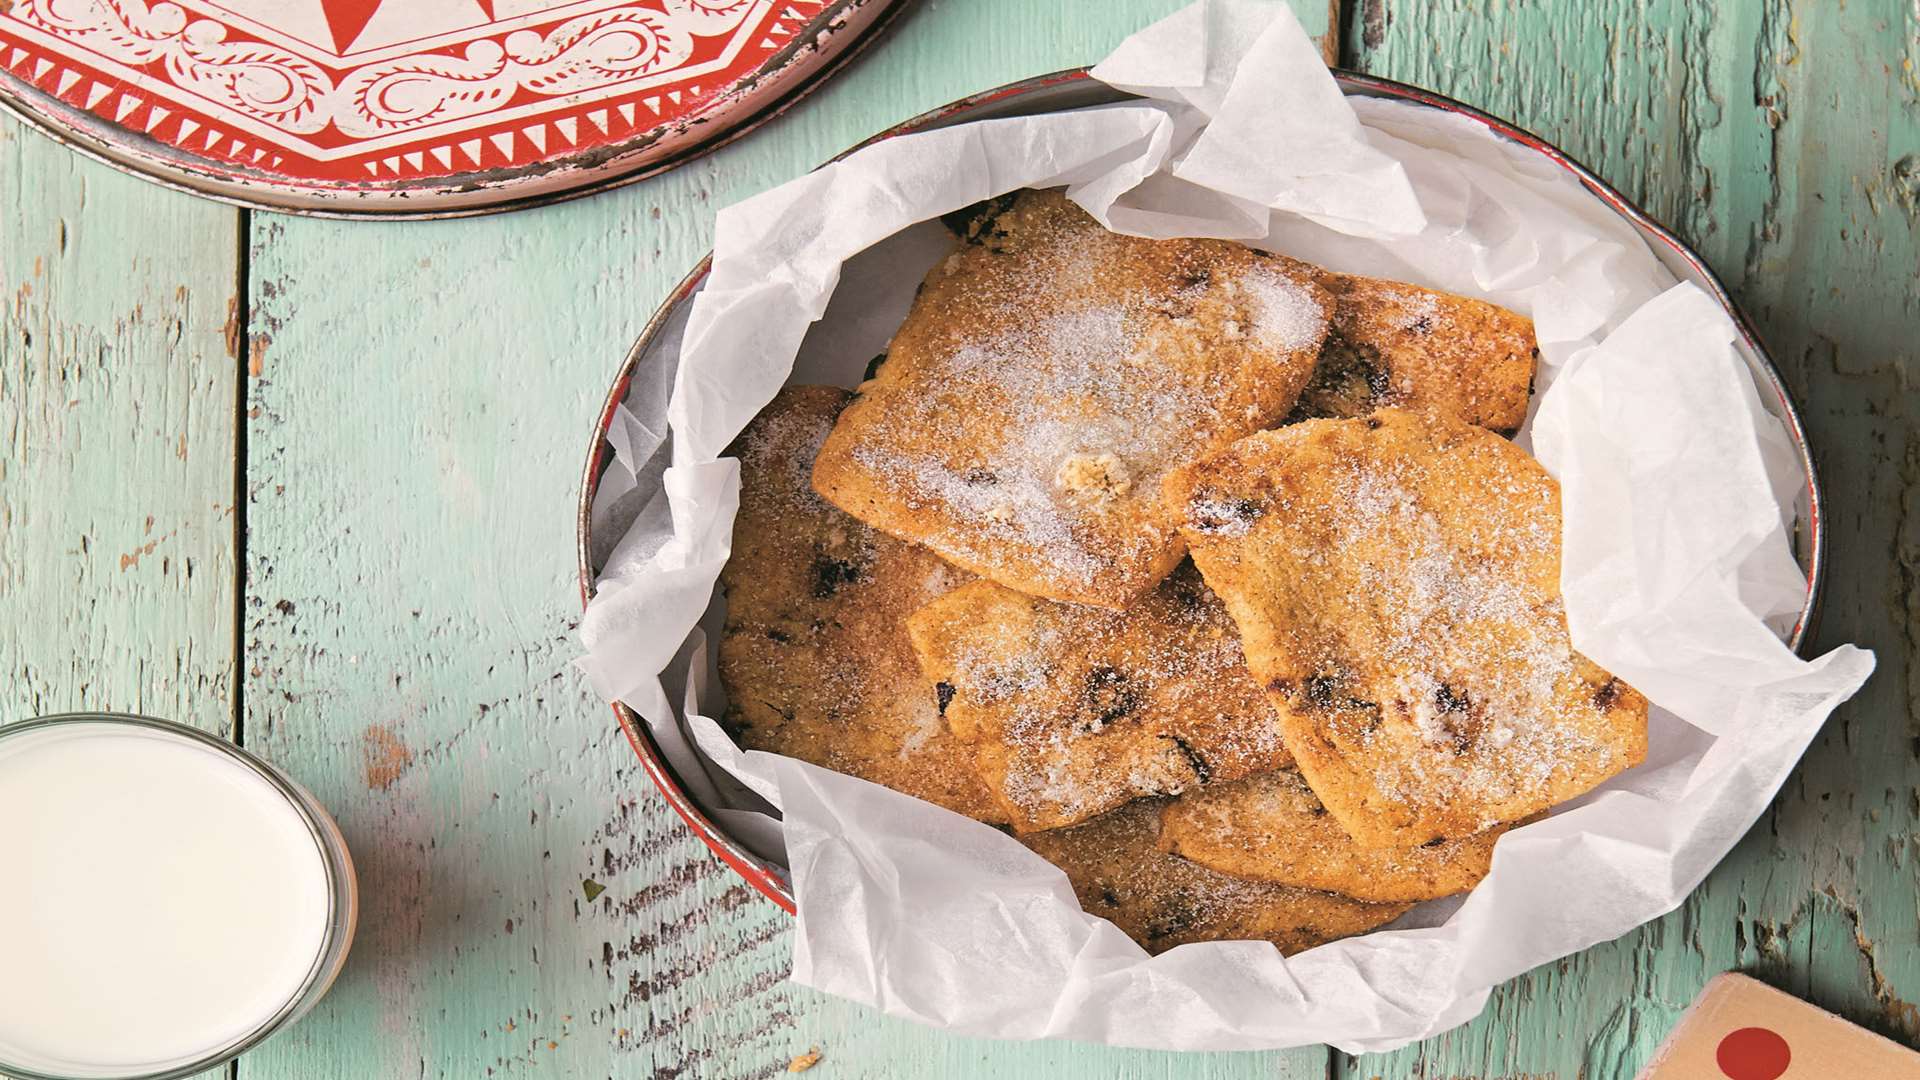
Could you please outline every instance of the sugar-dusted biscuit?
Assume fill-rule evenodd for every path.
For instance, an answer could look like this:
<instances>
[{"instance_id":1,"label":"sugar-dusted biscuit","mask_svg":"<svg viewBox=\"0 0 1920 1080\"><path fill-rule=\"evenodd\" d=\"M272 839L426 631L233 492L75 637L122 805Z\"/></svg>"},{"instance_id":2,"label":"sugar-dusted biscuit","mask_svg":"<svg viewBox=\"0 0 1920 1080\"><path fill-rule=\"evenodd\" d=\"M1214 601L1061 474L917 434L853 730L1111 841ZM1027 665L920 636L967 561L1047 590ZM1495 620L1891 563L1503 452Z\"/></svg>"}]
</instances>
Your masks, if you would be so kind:
<instances>
[{"instance_id":1,"label":"sugar-dusted biscuit","mask_svg":"<svg viewBox=\"0 0 1920 1080\"><path fill-rule=\"evenodd\" d=\"M1646 700L1571 648L1559 587L1561 521L1558 486L1536 461L1504 438L1445 415L1386 408L1363 419L1309 421L1251 436L1171 477L1165 489L1197 565L1236 618L1251 671L1280 709L1288 747L1323 805L1364 845L1406 848L1441 837L1464 838L1572 798L1644 758Z\"/></svg>"},{"instance_id":2,"label":"sugar-dusted biscuit","mask_svg":"<svg viewBox=\"0 0 1920 1080\"><path fill-rule=\"evenodd\" d=\"M1362 847L1334 820L1297 771L1288 768L1194 790L1168 802L1163 811L1159 841L1162 849L1217 871L1276 884L1331 891L1374 902L1419 901L1455 894L1472 888L1489 870L1495 840L1508 828L1502 825L1460 840L1440 840L1409 848Z\"/></svg>"},{"instance_id":3,"label":"sugar-dusted biscuit","mask_svg":"<svg viewBox=\"0 0 1920 1080\"><path fill-rule=\"evenodd\" d=\"M730 701L725 720L743 746L791 756L890 787L984 821L1004 821L1004 816L974 770L971 750L945 731L934 686L921 675L904 627L909 613L969 578L925 550L876 532L818 498L809 482L814 453L850 394L842 388L788 387L744 431L731 450L741 461L741 495L731 557L720 575L728 610L719 650L719 672Z\"/></svg>"},{"instance_id":4,"label":"sugar-dusted biscuit","mask_svg":"<svg viewBox=\"0 0 1920 1080\"><path fill-rule=\"evenodd\" d=\"M1290 419L1360 417L1382 406L1443 411L1478 426L1508 434L1518 429L1527 413L1537 353L1532 320L1494 304L1386 280L1328 273L1319 279L1337 300L1332 325L1318 363Z\"/></svg>"},{"instance_id":5,"label":"sugar-dusted biscuit","mask_svg":"<svg viewBox=\"0 0 1920 1080\"><path fill-rule=\"evenodd\" d=\"M885 355L824 443L813 480L825 498L884 532L925 545L953 563L1017 590L1064 601L1123 608L1178 565L1184 547L1158 496L1166 472L1286 416L1313 368L1334 303L1310 266L1219 240L1148 240L1110 233L1057 192L1027 192L970 223L957 249L931 273Z\"/></svg>"},{"instance_id":6,"label":"sugar-dusted biscuit","mask_svg":"<svg viewBox=\"0 0 1920 1080\"><path fill-rule=\"evenodd\" d=\"M1367 932L1399 917L1412 905L1369 903L1340 895L1252 881L1218 873L1159 850L1155 843L1160 808L1156 800L1141 800L1077 826L1022 837L1028 847L1067 873L1084 911L1107 919L1149 952L1157 954L1184 943L1213 940L1267 940L1289 955L1341 937Z\"/></svg>"},{"instance_id":7,"label":"sugar-dusted biscuit","mask_svg":"<svg viewBox=\"0 0 1920 1080\"><path fill-rule=\"evenodd\" d=\"M1232 620L1189 563L1124 611L1048 601L981 580L962 586L912 615L907 623L923 672L941 686L947 722L956 735L973 742L981 773L1019 832L1071 826L1137 797L1171 794L1289 764L1277 714L1248 673Z\"/></svg>"}]
</instances>

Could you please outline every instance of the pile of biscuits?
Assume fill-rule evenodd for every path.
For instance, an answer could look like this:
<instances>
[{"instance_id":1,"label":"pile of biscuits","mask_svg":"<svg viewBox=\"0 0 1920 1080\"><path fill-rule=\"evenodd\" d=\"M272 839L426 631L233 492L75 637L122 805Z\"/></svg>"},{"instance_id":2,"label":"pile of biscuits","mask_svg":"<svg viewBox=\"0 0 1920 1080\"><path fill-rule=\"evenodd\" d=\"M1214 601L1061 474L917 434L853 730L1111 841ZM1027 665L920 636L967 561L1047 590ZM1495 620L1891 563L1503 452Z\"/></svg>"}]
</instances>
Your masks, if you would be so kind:
<instances>
[{"instance_id":1,"label":"pile of biscuits","mask_svg":"<svg viewBox=\"0 0 1920 1080\"><path fill-rule=\"evenodd\" d=\"M1536 353L1530 321L1493 305L1394 282L1349 276L1221 240L1147 240L1109 233L1057 192L1018 192L950 217L957 246L929 275L902 326L858 389L790 386L738 438L742 491L731 559L722 576L728 612L719 656L730 730L740 742L867 779L1006 829L1068 874L1082 903L1154 952L1196 940L1261 938L1289 953L1390 922L1416 902L1468 890L1487 873L1498 835L1643 759L1646 700L1572 649L1559 593L1560 494L1545 470L1506 438L1525 419Z\"/></svg>"}]
</instances>

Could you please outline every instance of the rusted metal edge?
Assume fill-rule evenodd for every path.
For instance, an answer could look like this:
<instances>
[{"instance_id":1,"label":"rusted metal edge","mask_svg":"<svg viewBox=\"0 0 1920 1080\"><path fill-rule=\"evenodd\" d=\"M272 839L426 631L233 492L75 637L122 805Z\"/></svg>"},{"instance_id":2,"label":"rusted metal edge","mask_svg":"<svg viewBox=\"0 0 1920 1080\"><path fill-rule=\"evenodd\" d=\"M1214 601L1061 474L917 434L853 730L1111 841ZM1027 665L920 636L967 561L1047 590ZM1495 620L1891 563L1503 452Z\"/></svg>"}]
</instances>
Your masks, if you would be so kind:
<instances>
[{"instance_id":1,"label":"rusted metal edge","mask_svg":"<svg viewBox=\"0 0 1920 1080\"><path fill-rule=\"evenodd\" d=\"M267 174L249 175L247 169L219 170L184 157L174 148L139 132L122 128L40 90L22 90L0 79L0 111L88 158L169 189L244 208L326 219L418 221L486 215L565 202L630 184L664 173L730 144L793 107L881 38L917 0L835 0L754 72L697 112L623 141L559 159L398 184L296 194ZM516 195L511 188L564 169L581 173L579 183ZM684 135L711 124L713 133L661 156L656 148L672 135ZM409 208L406 198L459 199L470 193L473 202ZM806 59L825 53L817 67L805 68ZM755 109L754 98L770 93L770 100ZM745 110L737 121L725 122L732 110Z\"/></svg>"}]
</instances>

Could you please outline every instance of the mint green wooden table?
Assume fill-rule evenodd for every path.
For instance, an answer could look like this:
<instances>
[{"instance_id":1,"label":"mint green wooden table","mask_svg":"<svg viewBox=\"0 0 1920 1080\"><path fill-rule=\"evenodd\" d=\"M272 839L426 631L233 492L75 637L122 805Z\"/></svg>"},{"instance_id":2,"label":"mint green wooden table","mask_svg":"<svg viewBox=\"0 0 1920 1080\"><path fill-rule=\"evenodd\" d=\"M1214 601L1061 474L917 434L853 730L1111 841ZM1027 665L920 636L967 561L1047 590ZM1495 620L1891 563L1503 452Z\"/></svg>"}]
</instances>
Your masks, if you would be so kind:
<instances>
[{"instance_id":1,"label":"mint green wooden table","mask_svg":"<svg viewBox=\"0 0 1920 1080\"><path fill-rule=\"evenodd\" d=\"M227 733L285 766L335 809L358 859L366 909L345 977L312 1017L238 1062L246 1080L528 1077L766 1078L813 1045L825 1054L813 1077L1606 1078L1631 1076L1708 976L1736 966L1910 1044L1920 1037L1920 206L1920 5L1904 0L1368 0L1329 17L1325 0L1295 0L1309 28L1329 28L1343 64L1441 90L1529 127L1589 164L1700 248L1759 323L1803 410L1832 500L1832 575L1815 651L1849 640L1880 650L1879 675L1834 717L1767 817L1682 909L1636 933L1516 979L1470 1025L1402 1052L1354 1060L1325 1051L1187 1056L956 1039L787 985L790 920L717 863L651 792L611 719L574 675L573 499L595 405L645 317L708 246L714 209L790 178L883 126L973 90L1087 61L1184 0L923 0L888 39L820 93L747 139L669 175L566 206L482 219L416 224L346 224L244 212L178 195L83 160L11 122L0 131L0 720L83 707L154 712Z\"/></svg>"}]
</instances>

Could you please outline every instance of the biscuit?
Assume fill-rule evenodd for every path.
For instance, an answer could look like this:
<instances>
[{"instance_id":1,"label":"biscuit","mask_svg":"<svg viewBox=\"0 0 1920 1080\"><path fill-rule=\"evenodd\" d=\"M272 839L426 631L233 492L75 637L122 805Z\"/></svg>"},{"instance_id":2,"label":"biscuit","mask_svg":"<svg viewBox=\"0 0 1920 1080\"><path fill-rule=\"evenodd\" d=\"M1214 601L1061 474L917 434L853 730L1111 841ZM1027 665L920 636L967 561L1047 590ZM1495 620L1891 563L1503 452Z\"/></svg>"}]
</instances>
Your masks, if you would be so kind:
<instances>
[{"instance_id":1,"label":"biscuit","mask_svg":"<svg viewBox=\"0 0 1920 1080\"><path fill-rule=\"evenodd\" d=\"M1508 828L1502 825L1460 840L1442 840L1406 849L1360 847L1330 815L1296 770L1268 772L1235 782L1196 789L1168 802L1163 810L1159 842L1162 849L1219 872L1277 884L1335 892L1373 902L1422 901L1470 890L1489 871L1495 840Z\"/></svg>"},{"instance_id":2,"label":"biscuit","mask_svg":"<svg viewBox=\"0 0 1920 1080\"><path fill-rule=\"evenodd\" d=\"M842 388L789 386L744 431L730 451L740 458L741 494L731 557L720 575L728 610L719 649L719 673L730 701L724 722L742 746L790 756L887 786L983 821L1002 822L1005 816L974 770L971 749L948 734L940 718L936 690L921 674L903 625L909 613L969 578L925 550L876 532L822 501L809 487L813 455L850 394Z\"/></svg>"},{"instance_id":3,"label":"biscuit","mask_svg":"<svg viewBox=\"0 0 1920 1080\"><path fill-rule=\"evenodd\" d=\"M1489 303L1386 280L1327 273L1319 280L1336 299L1332 325L1318 363L1289 420L1361 417L1380 407L1404 407L1421 411L1440 410L1481 427L1511 435L1526 417L1537 354L1533 325L1526 317Z\"/></svg>"},{"instance_id":4,"label":"biscuit","mask_svg":"<svg viewBox=\"0 0 1920 1080\"><path fill-rule=\"evenodd\" d=\"M1533 458L1498 435L1444 415L1385 408L1364 419L1308 421L1250 437L1170 478L1165 490L1207 583L1223 598L1239 626L1250 670L1281 711L1286 741L1308 783L1329 811L1363 845L1407 848L1442 837L1459 838L1536 813L1580 794L1644 758L1646 742L1646 700L1572 649L1559 590L1561 528L1558 485Z\"/></svg>"},{"instance_id":5,"label":"biscuit","mask_svg":"<svg viewBox=\"0 0 1920 1080\"><path fill-rule=\"evenodd\" d=\"M829 501L886 533L923 544L953 563L1018 591L1060 600L1119 608L1148 590L1180 562L1184 546L1158 497L1165 473L1286 416L1313 368L1334 303L1310 266L1219 240L1149 240L1110 233L1057 192L1026 192L970 218L957 249L932 271L889 348L821 448L814 485Z\"/></svg>"},{"instance_id":6,"label":"biscuit","mask_svg":"<svg viewBox=\"0 0 1920 1080\"><path fill-rule=\"evenodd\" d=\"M1159 850L1156 843L1160 807L1155 800L1141 800L1076 827L1024 836L1021 842L1066 873L1085 912L1107 919L1152 954L1183 944L1212 940L1267 940L1289 955L1335 939L1366 932L1398 918L1412 905L1370 903L1335 894L1263 883L1220 874Z\"/></svg>"},{"instance_id":7,"label":"biscuit","mask_svg":"<svg viewBox=\"0 0 1920 1080\"><path fill-rule=\"evenodd\" d=\"M1184 565L1125 611L1051 602L981 580L962 586L912 615L907 624L924 673L941 686L947 723L956 736L973 741L980 773L1004 806L1016 831L1028 832L1073 825L1137 797L1169 794L1288 765L1278 716L1248 672L1232 620L1189 563Z\"/></svg>"}]
</instances>

